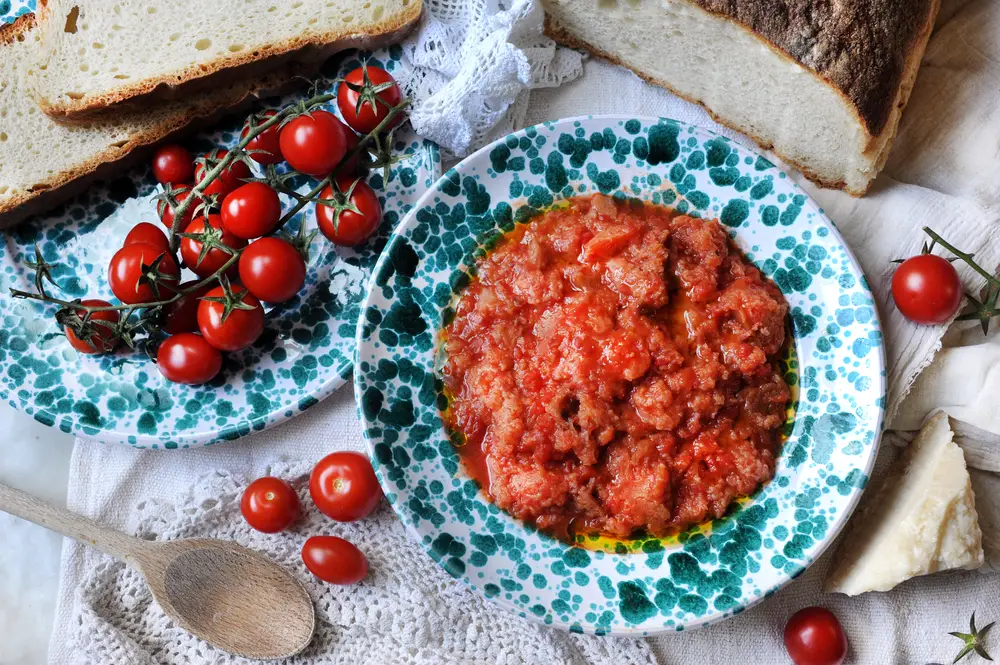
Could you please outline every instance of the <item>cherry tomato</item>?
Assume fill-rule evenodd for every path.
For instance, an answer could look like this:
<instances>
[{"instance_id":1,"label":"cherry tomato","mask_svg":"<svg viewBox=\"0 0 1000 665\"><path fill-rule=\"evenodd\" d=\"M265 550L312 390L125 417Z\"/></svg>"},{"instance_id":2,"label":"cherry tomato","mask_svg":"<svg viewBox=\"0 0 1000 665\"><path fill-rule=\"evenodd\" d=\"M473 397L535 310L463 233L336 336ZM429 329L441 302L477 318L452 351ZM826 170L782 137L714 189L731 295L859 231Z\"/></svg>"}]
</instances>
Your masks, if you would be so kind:
<instances>
[{"instance_id":1,"label":"cherry tomato","mask_svg":"<svg viewBox=\"0 0 1000 665\"><path fill-rule=\"evenodd\" d=\"M338 215L335 208L320 203L316 203L316 214L319 227L325 236L338 245L349 246L356 246L366 241L377 229L382 217L382 208L377 196L370 186L363 181L358 180L349 199L360 212L341 210ZM335 178L341 193L347 194L355 179L350 176L342 175ZM320 197L324 199L334 199L333 187L329 185L322 190Z\"/></svg>"},{"instance_id":2,"label":"cherry tomato","mask_svg":"<svg viewBox=\"0 0 1000 665\"><path fill-rule=\"evenodd\" d=\"M207 341L213 346L222 351L237 351L247 348L256 341L263 331L265 320L264 312L259 300L240 285L232 285L232 292L237 300L253 308L249 310L233 308L223 321L224 304L203 299L199 303L197 317L200 331ZM205 297L224 297L224 290L222 286L217 286L208 292Z\"/></svg>"},{"instance_id":3,"label":"cherry tomato","mask_svg":"<svg viewBox=\"0 0 1000 665\"><path fill-rule=\"evenodd\" d=\"M301 509L297 494L290 484L283 480L275 477L262 477L251 483L244 492L241 501L241 511L248 524L257 531L268 533L276 533L284 530L300 517Z\"/></svg>"},{"instance_id":4,"label":"cherry tomato","mask_svg":"<svg viewBox=\"0 0 1000 665\"><path fill-rule=\"evenodd\" d=\"M174 292L179 280L180 270L173 256L162 249L145 243L135 243L124 246L113 256L109 266L108 281L113 294L125 304L135 304L170 297ZM157 267L158 277L154 276L150 269L159 257L162 257ZM157 284L154 290L153 281Z\"/></svg>"},{"instance_id":5,"label":"cherry tomato","mask_svg":"<svg viewBox=\"0 0 1000 665\"><path fill-rule=\"evenodd\" d=\"M220 242L225 245L234 249L239 249L247 246L247 241L234 235L223 229L220 216L212 213L206 221L204 217L200 217L191 222L184 231L187 234L207 234L212 240L204 241L186 237L182 237L179 245L180 255L185 266L201 277L206 277L213 274L233 257L230 253L218 247L212 247L202 257L202 252L205 242L214 243ZM235 265L231 274L235 274Z\"/></svg>"},{"instance_id":6,"label":"cherry tomato","mask_svg":"<svg viewBox=\"0 0 1000 665\"><path fill-rule=\"evenodd\" d=\"M222 368L222 353L211 345L200 335L190 332L184 332L171 336L160 345L157 354L157 365L162 375L171 382L192 385L201 385L213 379Z\"/></svg>"},{"instance_id":7,"label":"cherry tomato","mask_svg":"<svg viewBox=\"0 0 1000 665\"><path fill-rule=\"evenodd\" d=\"M819 607L807 607L795 613L787 622L784 632L784 642L790 658L797 665L841 665L846 657L848 646L847 639L836 616L827 609Z\"/></svg>"},{"instance_id":8,"label":"cherry tomato","mask_svg":"<svg viewBox=\"0 0 1000 665\"><path fill-rule=\"evenodd\" d=\"M375 66L357 67L348 74L339 86L337 93L338 106L345 122L356 131L363 134L371 133L388 114L390 109L402 102L402 92L392 76L382 68ZM365 69L370 83L376 87L385 84L391 84L376 94L379 101L366 99L358 112L359 92L350 86L363 86ZM388 131L402 122L403 118L402 114L398 114L383 130Z\"/></svg>"},{"instance_id":9,"label":"cherry tomato","mask_svg":"<svg viewBox=\"0 0 1000 665\"><path fill-rule=\"evenodd\" d=\"M277 192L268 184L257 182L250 182L236 189L227 195L222 205L221 216L222 225L230 234L243 239L257 238L265 235L273 230L281 217L281 205Z\"/></svg>"},{"instance_id":10,"label":"cherry tomato","mask_svg":"<svg viewBox=\"0 0 1000 665\"><path fill-rule=\"evenodd\" d=\"M251 177L251 171L244 161L234 161L209 185L203 191L204 195L218 194L222 197L244 184L243 179ZM196 185L200 185L210 170L214 169L216 164L228 154L228 150L222 149L216 149L204 157L211 160L207 169L205 163L199 162L195 165L194 176Z\"/></svg>"},{"instance_id":11,"label":"cherry tomato","mask_svg":"<svg viewBox=\"0 0 1000 665\"><path fill-rule=\"evenodd\" d=\"M309 486L312 499L321 512L340 522L348 522L361 519L372 513L378 505L383 493L369 459L365 455L351 451L338 451L327 456L318 463L311 473Z\"/></svg>"},{"instance_id":12,"label":"cherry tomato","mask_svg":"<svg viewBox=\"0 0 1000 665\"><path fill-rule=\"evenodd\" d=\"M161 249L164 251L169 251L169 242L167 237L159 227L147 222L140 222L126 235L123 246L139 243L145 243Z\"/></svg>"},{"instance_id":13,"label":"cherry tomato","mask_svg":"<svg viewBox=\"0 0 1000 665\"><path fill-rule=\"evenodd\" d=\"M194 292L185 295L164 307L164 322L162 326L163 331L172 335L185 332L194 332L198 330L197 314L199 303L199 299L215 286L210 282ZM178 290L183 291L197 284L201 280L192 280L179 285Z\"/></svg>"},{"instance_id":14,"label":"cherry tomato","mask_svg":"<svg viewBox=\"0 0 1000 665\"><path fill-rule=\"evenodd\" d=\"M297 116L283 127L280 134L280 149L288 164L297 171L316 177L324 177L331 173L344 156L349 139L347 135L350 131L334 114L321 110L314 110L309 113Z\"/></svg>"},{"instance_id":15,"label":"cherry tomato","mask_svg":"<svg viewBox=\"0 0 1000 665\"><path fill-rule=\"evenodd\" d=\"M158 214L163 225L169 229L172 228L174 217L174 208L167 201L160 199L157 203L157 208ZM176 187L171 190L178 206L191 196L191 188L186 186ZM187 209L178 227L179 230L183 230L190 223L194 216L195 210L198 204L197 199Z\"/></svg>"},{"instance_id":16,"label":"cherry tomato","mask_svg":"<svg viewBox=\"0 0 1000 665\"><path fill-rule=\"evenodd\" d=\"M256 162L263 165L276 164L284 161L279 144L280 130L280 123L265 130L246 145L247 151L261 151L250 153L250 158ZM273 110L266 110L258 119L257 125L262 124L277 113ZM249 120L241 131L241 140L246 138L249 131Z\"/></svg>"},{"instance_id":17,"label":"cherry tomato","mask_svg":"<svg viewBox=\"0 0 1000 665\"><path fill-rule=\"evenodd\" d=\"M361 160L363 151L359 151L344 163L342 167L338 170L338 174L349 176L353 176L360 173ZM359 144L360 140L359 136L349 129L345 131L346 140L345 145L345 154L349 152Z\"/></svg>"},{"instance_id":18,"label":"cherry tomato","mask_svg":"<svg viewBox=\"0 0 1000 665\"><path fill-rule=\"evenodd\" d=\"M72 347L83 354L99 354L111 352L117 345L119 340L113 337L111 333L111 327L119 322L119 312L115 310L104 310L91 313L88 322L93 334L86 341L78 337L72 328L66 327L64 329L67 338ZM81 305L98 307L111 306L108 301L94 299L82 300ZM85 314L85 310L77 310L77 314L82 318Z\"/></svg>"},{"instance_id":19,"label":"cherry tomato","mask_svg":"<svg viewBox=\"0 0 1000 665\"><path fill-rule=\"evenodd\" d=\"M252 242L241 255L239 263L239 272L240 280L254 296L265 302L276 303L285 302L293 297L301 290L305 280L306 268L302 255L289 243L279 238L265 237Z\"/></svg>"},{"instance_id":20,"label":"cherry tomato","mask_svg":"<svg viewBox=\"0 0 1000 665\"><path fill-rule=\"evenodd\" d=\"M160 147L154 154L152 166L153 175L160 184L182 184L190 182L194 171L193 159L189 151L179 145L171 144Z\"/></svg>"},{"instance_id":21,"label":"cherry tomato","mask_svg":"<svg viewBox=\"0 0 1000 665\"><path fill-rule=\"evenodd\" d=\"M909 258L897 267L892 279L891 290L896 306L907 319L920 324L939 324L948 321L959 308L963 294L963 288L957 271L951 263L942 257L931 254L923 254Z\"/></svg>"},{"instance_id":22,"label":"cherry tomato","mask_svg":"<svg viewBox=\"0 0 1000 665\"><path fill-rule=\"evenodd\" d=\"M333 536L313 536L305 541L302 551L302 558L308 570L320 580L333 584L345 585L359 582L367 576L368 564L364 554L353 544L341 538Z\"/></svg>"}]
</instances>

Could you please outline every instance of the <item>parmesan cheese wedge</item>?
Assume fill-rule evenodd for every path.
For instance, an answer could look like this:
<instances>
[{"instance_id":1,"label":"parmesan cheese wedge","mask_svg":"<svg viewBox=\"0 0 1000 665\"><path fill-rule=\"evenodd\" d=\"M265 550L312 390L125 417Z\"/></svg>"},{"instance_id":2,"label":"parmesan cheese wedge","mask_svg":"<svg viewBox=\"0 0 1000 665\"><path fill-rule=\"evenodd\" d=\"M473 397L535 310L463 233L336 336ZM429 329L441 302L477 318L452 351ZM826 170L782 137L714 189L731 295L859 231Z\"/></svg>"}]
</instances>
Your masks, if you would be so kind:
<instances>
[{"instance_id":1,"label":"parmesan cheese wedge","mask_svg":"<svg viewBox=\"0 0 1000 665\"><path fill-rule=\"evenodd\" d=\"M928 421L892 468L876 491L869 493L836 555L832 569L825 582L825 590L853 596L869 591L887 591L909 578L950 569L975 569L983 564L982 534L979 526L970 479L962 450L954 441L947 414L940 412Z\"/></svg>"}]
</instances>

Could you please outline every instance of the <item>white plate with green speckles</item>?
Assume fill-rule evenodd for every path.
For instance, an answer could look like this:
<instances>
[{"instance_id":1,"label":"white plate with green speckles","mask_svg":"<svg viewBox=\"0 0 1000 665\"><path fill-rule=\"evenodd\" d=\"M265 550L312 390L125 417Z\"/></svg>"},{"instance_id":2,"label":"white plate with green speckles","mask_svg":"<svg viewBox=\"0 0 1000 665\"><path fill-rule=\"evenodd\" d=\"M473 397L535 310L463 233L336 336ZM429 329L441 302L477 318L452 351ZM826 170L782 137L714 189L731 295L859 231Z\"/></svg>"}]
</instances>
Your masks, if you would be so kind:
<instances>
[{"instance_id":1,"label":"white plate with green speckles","mask_svg":"<svg viewBox=\"0 0 1000 665\"><path fill-rule=\"evenodd\" d=\"M380 228L365 244L353 249L336 247L321 235L313 242L305 287L293 300L269 311L264 335L247 351L227 355L222 373L207 385L194 387L167 382L145 356L124 349L107 356L85 356L72 349L53 317L55 308L38 302L12 299L10 289L31 290L33 272L24 262L33 259L36 243L47 261L57 265L53 273L58 288L51 291L66 298L109 298L106 265L129 229L140 221L158 222L153 197L159 188L145 165L109 183L98 184L60 208L6 232L0 251L0 305L4 324L0 334L0 397L41 422L88 439L153 448L185 448L234 439L286 420L317 403L345 383L353 366L356 320L368 277L393 228L441 173L437 146L419 138L408 128L396 134L395 152L403 158L392 169L387 183L379 171L368 177L382 204L384 215ZM236 143L245 114L227 120L217 131L199 135L187 145L198 152ZM359 65L358 53L349 53L326 65L331 79ZM367 61L392 71L396 62L388 49L373 54ZM292 232L304 220L315 229L312 205L288 224ZM295 100L288 96L267 106L281 107Z\"/></svg>"},{"instance_id":2,"label":"white plate with green speckles","mask_svg":"<svg viewBox=\"0 0 1000 665\"><path fill-rule=\"evenodd\" d=\"M700 627L735 615L800 574L831 543L852 512L867 481L881 434L885 385L885 362L876 306L858 264L829 219L807 195L762 156L703 129L668 119L609 116L567 119L531 127L493 143L447 172L399 225L377 265L359 324L355 392L371 455L386 495L415 538L448 572L494 602L529 619L575 631L602 634L645 635ZM614 551L594 551L570 545L525 525L493 505L462 466L440 413L447 403L439 370L439 332L483 247L559 200L597 192L667 205L691 216L719 218L738 247L781 289L790 307L795 353L785 365L786 381L798 389L795 413L772 480L720 519L668 539L636 538Z\"/></svg>"}]
</instances>

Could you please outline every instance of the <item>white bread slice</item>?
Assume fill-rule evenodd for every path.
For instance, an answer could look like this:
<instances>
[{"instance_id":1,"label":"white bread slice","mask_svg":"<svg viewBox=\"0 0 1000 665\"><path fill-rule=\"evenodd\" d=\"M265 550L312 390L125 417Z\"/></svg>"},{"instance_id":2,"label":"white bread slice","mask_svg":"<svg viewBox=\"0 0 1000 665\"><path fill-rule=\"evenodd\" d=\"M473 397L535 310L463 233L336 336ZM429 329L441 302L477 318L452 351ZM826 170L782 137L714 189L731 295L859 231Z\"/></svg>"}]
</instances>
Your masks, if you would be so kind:
<instances>
[{"instance_id":1,"label":"white bread slice","mask_svg":"<svg viewBox=\"0 0 1000 665\"><path fill-rule=\"evenodd\" d=\"M42 113L24 88L23 80L38 49L34 15L28 13L11 24L0 26L0 99L0 228L5 228L58 203L81 190L95 178L110 175L110 171L128 158L142 154L135 149L154 144L194 123L208 123L237 107L250 103L259 95L275 93L287 85L289 74L276 72L252 81L232 81L210 93L183 102L175 101L159 104L144 112L120 114L88 123L69 125L59 123Z\"/></svg>"},{"instance_id":2,"label":"white bread slice","mask_svg":"<svg viewBox=\"0 0 1000 665\"><path fill-rule=\"evenodd\" d=\"M302 52L320 51L324 56L346 48L371 48L396 41L420 18L423 0L156 0L41 0L38 21L42 36L41 58L30 77L30 86L44 112L55 117L80 117L132 98L157 91L163 96L177 96L213 87L237 74L260 73L281 65L286 57L302 57Z\"/></svg>"},{"instance_id":3,"label":"white bread slice","mask_svg":"<svg viewBox=\"0 0 1000 665\"><path fill-rule=\"evenodd\" d=\"M825 591L855 595L869 591L886 591L910 578L950 569L975 569L983 564L982 534L978 521L970 479L962 450L954 441L946 413L938 412L921 430L875 492L865 497L865 509L853 518L852 525L835 557L835 563L825 582Z\"/></svg>"},{"instance_id":4,"label":"white bread slice","mask_svg":"<svg viewBox=\"0 0 1000 665\"><path fill-rule=\"evenodd\" d=\"M706 108L717 121L745 134L794 165L820 186L843 189L855 196L863 195L885 162L936 16L939 0L803 0L791 3L786 0L541 0L546 12L546 32L562 43L587 50L629 68L646 79Z\"/></svg>"}]
</instances>

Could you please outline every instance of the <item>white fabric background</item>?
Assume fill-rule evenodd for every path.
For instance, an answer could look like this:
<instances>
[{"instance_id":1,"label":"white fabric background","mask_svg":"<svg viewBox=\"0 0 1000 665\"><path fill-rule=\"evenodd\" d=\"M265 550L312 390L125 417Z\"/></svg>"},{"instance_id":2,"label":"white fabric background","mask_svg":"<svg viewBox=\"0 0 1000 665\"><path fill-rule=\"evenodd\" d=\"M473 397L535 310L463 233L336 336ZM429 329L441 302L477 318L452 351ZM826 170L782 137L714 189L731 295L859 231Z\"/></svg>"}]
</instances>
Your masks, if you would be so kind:
<instances>
[{"instance_id":1,"label":"white fabric background","mask_svg":"<svg viewBox=\"0 0 1000 665\"><path fill-rule=\"evenodd\" d=\"M384 508L374 526L324 523L326 532L343 534L363 544L376 571L369 583L348 591L312 584L323 621L319 644L300 663L612 663L784 663L781 630L790 613L807 604L823 604L839 614L851 641L851 662L868 664L950 662L960 643L945 632L964 629L973 609L982 623L1000 616L999 577L976 572L947 574L912 580L889 593L850 598L820 593L829 554L783 591L728 622L709 629L643 641L583 638L533 626L480 602L435 567ZM879 300L892 371L891 409L898 405L908 384L934 355L942 330L908 325L895 312L885 287L892 270L888 260L915 252L924 239L918 229L926 223L964 249L996 265L1000 198L1000 127L994 112L1000 105L1000 4L984 0L946 0L888 167L869 196L859 200L803 184L833 218L862 262ZM418 67L410 91L441 91L442 96L413 112L416 126L460 155L498 131L559 117L610 112L669 116L717 129L704 112L638 80L628 72L596 60L588 60L584 77L556 88L525 92L537 83L552 85L571 77L577 64L572 53L551 50L530 23L539 19L533 0L469 2L445 0L434 3L443 13L410 44L445 39L462 45L459 58L420 64L421 49L404 50ZM291 561L289 540L261 538L240 527L236 489L278 464L295 476L328 451L363 446L349 386L288 424L236 443L183 452L148 452L77 442L71 465L69 508L127 530L167 535L223 534ZM49 662L54 663L230 663L229 658L172 630L127 572L76 543L67 543L63 558L63 584ZM975 331L949 333L948 346L921 377L892 424L903 429L916 428L931 409L941 407L966 423L955 423L974 473L977 504L995 566L1000 530L1000 475L1000 419L994 406L1000 385L1000 342ZM320 527L314 522L295 531L293 543ZM880 470L897 452L887 444L880 455ZM370 598L377 598L379 613L362 612ZM475 88L477 71L493 89ZM491 65L481 70L469 64L474 56ZM483 118L502 124L491 131ZM439 119L460 118L450 125Z\"/></svg>"}]
</instances>

